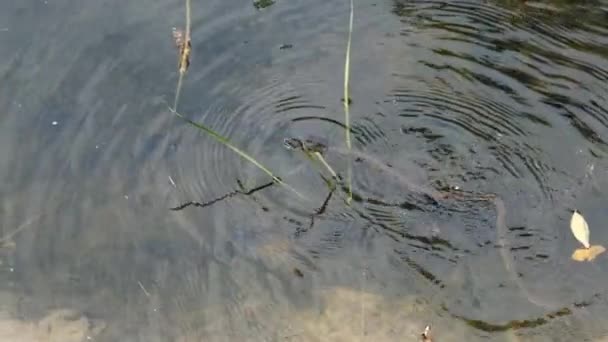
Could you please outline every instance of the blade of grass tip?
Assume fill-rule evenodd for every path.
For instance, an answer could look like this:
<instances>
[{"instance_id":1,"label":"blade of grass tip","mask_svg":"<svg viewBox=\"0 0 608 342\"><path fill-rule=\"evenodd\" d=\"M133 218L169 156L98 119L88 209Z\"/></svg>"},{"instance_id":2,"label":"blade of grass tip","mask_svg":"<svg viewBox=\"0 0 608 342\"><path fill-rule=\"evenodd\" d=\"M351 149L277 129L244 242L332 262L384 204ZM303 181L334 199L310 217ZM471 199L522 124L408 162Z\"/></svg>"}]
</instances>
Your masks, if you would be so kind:
<instances>
[{"instance_id":1,"label":"blade of grass tip","mask_svg":"<svg viewBox=\"0 0 608 342\"><path fill-rule=\"evenodd\" d=\"M316 164L320 164L331 174L333 178L337 180L337 175L336 173L327 162L320 152L316 152L304 151L304 152L306 156L312 163Z\"/></svg>"},{"instance_id":2,"label":"blade of grass tip","mask_svg":"<svg viewBox=\"0 0 608 342\"><path fill-rule=\"evenodd\" d=\"M302 199L308 199L300 193L294 188L288 184L284 182L278 177L274 175L271 171L256 160L252 157L232 144L227 138L221 135L213 130L202 124L197 123L189 119L171 108L168 108L171 112L181 119L185 121L189 124L203 131L220 143L224 145L236 153L244 159L248 161L257 167L271 177L273 181L279 184L292 192Z\"/></svg>"},{"instance_id":3,"label":"blade of grass tip","mask_svg":"<svg viewBox=\"0 0 608 342\"><path fill-rule=\"evenodd\" d=\"M183 80L184 73L181 73L180 71L178 82L176 88L174 100L173 104L173 108L176 110L177 110L177 108L181 91L182 84Z\"/></svg>"},{"instance_id":4,"label":"blade of grass tip","mask_svg":"<svg viewBox=\"0 0 608 342\"><path fill-rule=\"evenodd\" d=\"M353 27L354 7L353 0L350 0L350 7L349 28L348 37L345 60L344 77L344 99L345 127L346 125L345 136L346 144L349 151L352 149L350 133L350 125L349 102L349 83L350 55L352 36ZM347 180L347 186L348 190L347 203L350 204L352 200L352 158L350 152L348 157Z\"/></svg>"},{"instance_id":5,"label":"blade of grass tip","mask_svg":"<svg viewBox=\"0 0 608 342\"><path fill-rule=\"evenodd\" d=\"M335 171L333 169L327 162L323 156L318 152L314 152L314 155L317 159L330 173L334 179L337 179L337 175Z\"/></svg>"}]
</instances>

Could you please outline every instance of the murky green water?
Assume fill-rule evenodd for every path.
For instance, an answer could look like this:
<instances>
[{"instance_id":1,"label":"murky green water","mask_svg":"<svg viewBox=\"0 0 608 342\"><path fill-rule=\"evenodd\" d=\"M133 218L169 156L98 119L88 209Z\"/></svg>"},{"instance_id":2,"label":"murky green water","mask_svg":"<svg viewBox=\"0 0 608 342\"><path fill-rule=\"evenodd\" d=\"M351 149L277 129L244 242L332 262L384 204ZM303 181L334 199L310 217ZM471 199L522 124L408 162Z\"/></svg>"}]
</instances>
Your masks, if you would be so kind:
<instances>
[{"instance_id":1,"label":"murky green water","mask_svg":"<svg viewBox=\"0 0 608 342\"><path fill-rule=\"evenodd\" d=\"M184 25L184 1L149 0L144 2L47 0L0 4L0 234L7 237L0 247L0 316L28 325L44 319L52 310L67 309L104 325L82 335L100 341L415 341L428 323L439 341L600 341L608 335L606 324L608 269L606 254L589 263L575 263L570 257L577 244L569 230L570 209L579 208L590 224L592 243L607 245L608 149L608 4L604 1L569 2L471 1L356 1L351 60L351 113L356 154L353 165L354 203L347 207L339 190L317 214L329 191L307 158L284 147L285 137L314 137L327 145L326 160L343 176L348 164L343 137L342 85L349 9L348 1L281 1L273 2L193 1L192 62L183 86L179 112L220 131L311 200L304 201L276 185L248 194L225 195L267 183L268 177L223 146L170 115L166 103L172 101L178 76L171 27ZM434 199L433 194L455 187L478 196L493 194L504 203L506 232L499 232L493 201L471 198ZM220 198L210 206L183 205L189 202L203 204Z\"/></svg>"}]
</instances>

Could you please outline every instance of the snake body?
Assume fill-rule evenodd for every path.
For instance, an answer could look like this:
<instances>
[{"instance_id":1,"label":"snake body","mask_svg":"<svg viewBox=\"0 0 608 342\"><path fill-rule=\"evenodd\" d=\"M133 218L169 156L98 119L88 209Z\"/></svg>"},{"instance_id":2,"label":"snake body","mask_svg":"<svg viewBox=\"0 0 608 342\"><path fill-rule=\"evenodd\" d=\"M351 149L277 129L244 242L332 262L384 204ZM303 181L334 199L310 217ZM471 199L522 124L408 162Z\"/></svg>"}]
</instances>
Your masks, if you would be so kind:
<instances>
[{"instance_id":1,"label":"snake body","mask_svg":"<svg viewBox=\"0 0 608 342\"><path fill-rule=\"evenodd\" d=\"M354 157L370 162L376 168L391 175L410 190L429 196L438 202L451 198L462 200L471 200L484 201L492 203L494 207L496 215L496 222L497 242L503 264L511 279L526 298L531 303L546 310L557 310L559 307L554 303L550 303L538 297L530 292L522 280L517 269L516 263L511 253L510 247L507 241L508 230L506 222L507 209L501 197L495 194L472 194L453 189L446 191L440 191L431 187L423 186L413 181L381 160L366 153L352 149L348 149L339 147L328 147L317 141L309 139L305 140L301 140L296 138L285 139L285 147L292 149L298 149L303 150L309 157L315 153L323 153L327 151L332 151L341 154L349 154Z\"/></svg>"}]
</instances>

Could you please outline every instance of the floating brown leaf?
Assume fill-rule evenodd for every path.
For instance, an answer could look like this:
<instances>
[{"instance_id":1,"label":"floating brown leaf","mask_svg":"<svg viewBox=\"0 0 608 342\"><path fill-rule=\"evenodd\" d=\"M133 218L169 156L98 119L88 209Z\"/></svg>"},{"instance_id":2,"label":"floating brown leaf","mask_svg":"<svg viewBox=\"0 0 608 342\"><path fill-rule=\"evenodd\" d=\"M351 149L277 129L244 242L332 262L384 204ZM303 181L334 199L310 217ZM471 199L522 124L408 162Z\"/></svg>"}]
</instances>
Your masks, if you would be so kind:
<instances>
[{"instance_id":1,"label":"floating brown leaf","mask_svg":"<svg viewBox=\"0 0 608 342\"><path fill-rule=\"evenodd\" d=\"M599 245L595 245L588 248L582 248L575 250L573 254L572 253L572 258L573 260L582 262L583 261L591 261L601 254L606 250L603 246Z\"/></svg>"},{"instance_id":2,"label":"floating brown leaf","mask_svg":"<svg viewBox=\"0 0 608 342\"><path fill-rule=\"evenodd\" d=\"M588 225L583 216L579 212L575 210L572 216L570 225L573 234L576 239L583 244L584 247L588 249L590 245L589 242L589 238L590 234Z\"/></svg>"}]
</instances>

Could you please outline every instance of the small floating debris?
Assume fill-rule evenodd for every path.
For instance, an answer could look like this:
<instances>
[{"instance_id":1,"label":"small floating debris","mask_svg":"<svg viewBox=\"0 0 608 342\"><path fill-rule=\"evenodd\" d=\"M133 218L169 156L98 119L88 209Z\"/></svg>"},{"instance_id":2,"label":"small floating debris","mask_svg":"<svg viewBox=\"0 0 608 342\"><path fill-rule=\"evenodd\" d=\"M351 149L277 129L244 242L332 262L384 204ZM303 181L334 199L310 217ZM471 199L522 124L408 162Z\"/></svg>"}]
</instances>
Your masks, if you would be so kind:
<instances>
[{"instance_id":1,"label":"small floating debris","mask_svg":"<svg viewBox=\"0 0 608 342\"><path fill-rule=\"evenodd\" d=\"M54 126L58 125L58 122L56 121L52 121L51 125L52 123L52 126Z\"/></svg>"},{"instance_id":2,"label":"small floating debris","mask_svg":"<svg viewBox=\"0 0 608 342\"><path fill-rule=\"evenodd\" d=\"M590 234L587 222L581 214L576 210L573 213L570 224L572 232L574 236L578 241L582 243L587 250L590 246L589 242L589 238Z\"/></svg>"},{"instance_id":3,"label":"small floating debris","mask_svg":"<svg viewBox=\"0 0 608 342\"><path fill-rule=\"evenodd\" d=\"M290 49L294 47L293 46L292 44L281 44L279 47L280 50Z\"/></svg>"},{"instance_id":4,"label":"small floating debris","mask_svg":"<svg viewBox=\"0 0 608 342\"><path fill-rule=\"evenodd\" d=\"M352 98L350 97L348 97L348 103L349 105L353 103ZM344 102L344 98L343 96L340 100L343 104Z\"/></svg>"},{"instance_id":5,"label":"small floating debris","mask_svg":"<svg viewBox=\"0 0 608 342\"><path fill-rule=\"evenodd\" d=\"M570 224L571 230L574 236L585 248L576 249L572 255L572 259L576 261L591 261L601 254L605 252L605 247L598 245L591 246L589 241L590 237L590 231L587 223L583 216L576 210L573 213Z\"/></svg>"},{"instance_id":6,"label":"small floating debris","mask_svg":"<svg viewBox=\"0 0 608 342\"><path fill-rule=\"evenodd\" d=\"M262 9L266 8L274 4L275 2L272 0L258 0L253 2L254 7L259 10Z\"/></svg>"},{"instance_id":7,"label":"small floating debris","mask_svg":"<svg viewBox=\"0 0 608 342\"><path fill-rule=\"evenodd\" d=\"M139 280L138 283L138 284L141 289L146 296L149 297L150 297L150 294Z\"/></svg>"},{"instance_id":8,"label":"small floating debris","mask_svg":"<svg viewBox=\"0 0 608 342\"><path fill-rule=\"evenodd\" d=\"M176 184L170 175L169 174L168 178L170 182L170 184L174 187L176 187Z\"/></svg>"},{"instance_id":9,"label":"small floating debris","mask_svg":"<svg viewBox=\"0 0 608 342\"><path fill-rule=\"evenodd\" d=\"M422 341L425 342L432 342L432 339L430 330L430 326L428 325L427 325L424 330L421 334Z\"/></svg>"}]
</instances>

